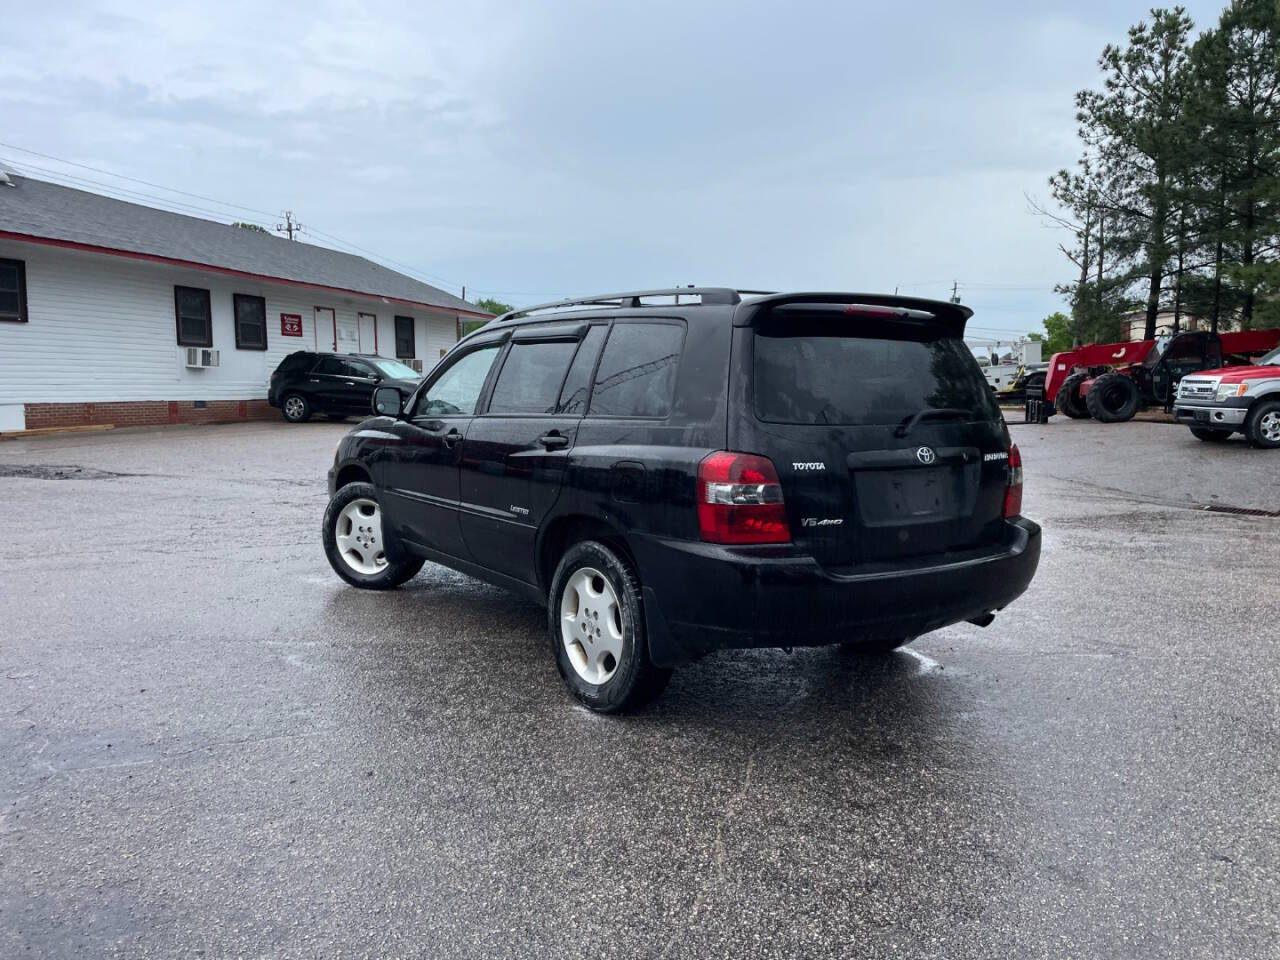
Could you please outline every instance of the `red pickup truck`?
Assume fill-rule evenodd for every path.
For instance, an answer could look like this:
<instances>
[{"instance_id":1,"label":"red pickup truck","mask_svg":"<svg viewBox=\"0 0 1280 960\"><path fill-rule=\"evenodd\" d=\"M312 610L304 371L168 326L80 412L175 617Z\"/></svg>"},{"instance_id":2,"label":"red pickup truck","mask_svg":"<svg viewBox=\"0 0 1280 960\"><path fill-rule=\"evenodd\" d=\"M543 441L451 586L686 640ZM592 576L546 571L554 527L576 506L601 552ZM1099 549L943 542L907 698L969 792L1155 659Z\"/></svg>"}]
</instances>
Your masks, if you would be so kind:
<instances>
[{"instance_id":1,"label":"red pickup truck","mask_svg":"<svg viewBox=\"0 0 1280 960\"><path fill-rule=\"evenodd\" d=\"M1235 366L1197 372L1181 378L1174 406L1174 416L1180 422L1186 423L1197 438L1210 442L1224 441L1235 432L1242 432L1253 446L1265 448L1280 448L1280 348L1275 348L1252 366Z\"/></svg>"}]
</instances>

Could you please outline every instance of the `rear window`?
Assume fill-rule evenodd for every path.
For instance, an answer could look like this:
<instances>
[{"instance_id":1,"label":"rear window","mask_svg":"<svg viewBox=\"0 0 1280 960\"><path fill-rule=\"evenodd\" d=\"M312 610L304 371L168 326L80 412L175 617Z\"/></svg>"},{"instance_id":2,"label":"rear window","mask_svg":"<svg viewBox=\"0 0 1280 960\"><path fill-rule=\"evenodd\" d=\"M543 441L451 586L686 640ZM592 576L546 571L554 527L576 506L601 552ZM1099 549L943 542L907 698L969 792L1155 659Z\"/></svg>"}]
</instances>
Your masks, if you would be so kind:
<instances>
[{"instance_id":1,"label":"rear window","mask_svg":"<svg viewBox=\"0 0 1280 960\"><path fill-rule=\"evenodd\" d=\"M847 321L787 321L786 326L758 326L754 340L754 404L758 420L798 424L834 424L843 425L898 424L924 409L961 409L976 419L991 419L1000 415L989 387L963 339L945 335L941 328L859 322L858 336L847 336Z\"/></svg>"}]
</instances>

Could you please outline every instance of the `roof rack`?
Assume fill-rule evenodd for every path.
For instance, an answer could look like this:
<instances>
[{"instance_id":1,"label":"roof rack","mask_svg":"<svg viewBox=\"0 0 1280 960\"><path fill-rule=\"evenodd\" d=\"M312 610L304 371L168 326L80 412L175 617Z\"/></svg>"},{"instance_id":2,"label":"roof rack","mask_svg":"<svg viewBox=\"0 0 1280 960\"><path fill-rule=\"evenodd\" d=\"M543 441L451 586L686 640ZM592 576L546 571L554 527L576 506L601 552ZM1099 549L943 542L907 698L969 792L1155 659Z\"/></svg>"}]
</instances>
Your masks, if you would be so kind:
<instances>
[{"instance_id":1,"label":"roof rack","mask_svg":"<svg viewBox=\"0 0 1280 960\"><path fill-rule=\"evenodd\" d=\"M588 307L594 306L618 308L638 308L644 306L642 301L648 298L667 297L674 298L678 304L680 297L698 297L702 305L736 305L742 301L742 295L767 295L773 291L737 290L732 288L687 286L646 290L623 293L598 295L554 301L514 310L497 317L493 323L506 321L538 312L551 311L575 306Z\"/></svg>"}]
</instances>

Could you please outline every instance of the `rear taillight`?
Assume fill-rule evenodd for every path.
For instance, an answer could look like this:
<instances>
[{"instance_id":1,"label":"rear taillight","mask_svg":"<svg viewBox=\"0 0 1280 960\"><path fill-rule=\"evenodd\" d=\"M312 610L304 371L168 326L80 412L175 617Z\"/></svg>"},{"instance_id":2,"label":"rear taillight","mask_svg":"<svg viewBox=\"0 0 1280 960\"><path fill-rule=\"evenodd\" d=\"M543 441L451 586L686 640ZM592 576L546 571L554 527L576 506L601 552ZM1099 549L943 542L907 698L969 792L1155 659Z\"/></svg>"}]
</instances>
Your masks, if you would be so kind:
<instances>
[{"instance_id":1,"label":"rear taillight","mask_svg":"<svg viewBox=\"0 0 1280 960\"><path fill-rule=\"evenodd\" d=\"M1009 479L1005 494L1003 514L1006 518L1019 516L1022 508L1023 474L1022 459L1017 444L1012 444L1009 453Z\"/></svg>"},{"instance_id":2,"label":"rear taillight","mask_svg":"<svg viewBox=\"0 0 1280 960\"><path fill-rule=\"evenodd\" d=\"M699 464L697 490L697 510L701 538L709 542L731 544L780 543L791 542L781 487L775 468L769 459L757 455L720 451L709 455Z\"/></svg>"}]
</instances>

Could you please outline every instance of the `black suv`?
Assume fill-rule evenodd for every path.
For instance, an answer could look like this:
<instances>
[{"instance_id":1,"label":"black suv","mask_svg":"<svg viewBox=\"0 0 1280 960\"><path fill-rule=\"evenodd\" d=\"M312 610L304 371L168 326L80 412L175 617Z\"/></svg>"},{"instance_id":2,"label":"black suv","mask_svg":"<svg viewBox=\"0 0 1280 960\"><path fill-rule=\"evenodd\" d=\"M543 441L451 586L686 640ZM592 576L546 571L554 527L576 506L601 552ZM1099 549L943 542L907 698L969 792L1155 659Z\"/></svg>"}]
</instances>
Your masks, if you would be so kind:
<instances>
[{"instance_id":1,"label":"black suv","mask_svg":"<svg viewBox=\"0 0 1280 960\"><path fill-rule=\"evenodd\" d=\"M377 356L297 351L285 357L271 376L268 391L268 404L281 410L285 420L297 423L308 421L313 413L327 414L330 419L340 420L353 415L366 415L370 412L373 392L377 386L395 387L406 397L421 383L421 375L403 362Z\"/></svg>"},{"instance_id":2,"label":"black suv","mask_svg":"<svg viewBox=\"0 0 1280 960\"><path fill-rule=\"evenodd\" d=\"M966 620L983 626L1026 589L1039 563L1040 529L1021 515L1022 463L982 374L961 336L972 310L950 303L876 295L826 293L747 295L730 289L689 288L565 301L504 315L459 342L405 404L393 389L375 392L375 413L341 440L329 478L331 501L322 524L325 552L338 575L358 588L387 589L407 581L428 559L513 590L547 606L551 649L566 684L589 707L606 712L637 705L661 692L673 667L718 648L842 644L867 653L891 651L925 632Z\"/></svg>"}]
</instances>

